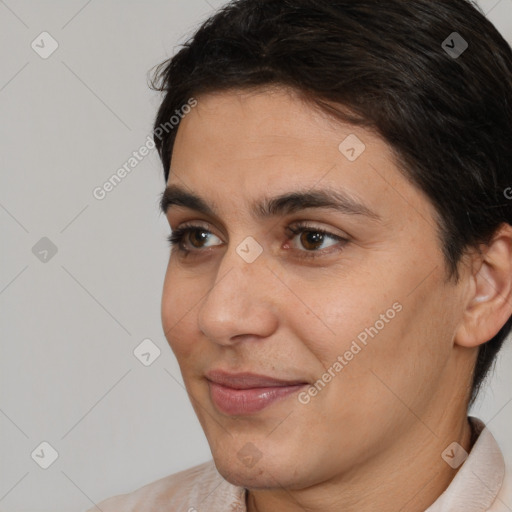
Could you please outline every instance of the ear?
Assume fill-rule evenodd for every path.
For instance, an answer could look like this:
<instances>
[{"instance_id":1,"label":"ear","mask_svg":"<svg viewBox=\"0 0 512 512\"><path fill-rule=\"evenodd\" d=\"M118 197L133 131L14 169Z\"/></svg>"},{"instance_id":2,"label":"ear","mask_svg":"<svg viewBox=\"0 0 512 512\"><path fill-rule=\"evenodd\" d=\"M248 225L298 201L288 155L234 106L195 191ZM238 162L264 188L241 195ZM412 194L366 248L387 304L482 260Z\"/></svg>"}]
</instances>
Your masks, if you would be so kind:
<instances>
[{"instance_id":1,"label":"ear","mask_svg":"<svg viewBox=\"0 0 512 512\"><path fill-rule=\"evenodd\" d=\"M503 326L512 314L512 226L506 223L501 225L488 245L483 246L482 252L474 263L472 272L467 278L471 280L468 290L467 302L463 318L457 329L454 340L456 344L465 347L476 347L483 344L493 338Z\"/></svg>"}]
</instances>

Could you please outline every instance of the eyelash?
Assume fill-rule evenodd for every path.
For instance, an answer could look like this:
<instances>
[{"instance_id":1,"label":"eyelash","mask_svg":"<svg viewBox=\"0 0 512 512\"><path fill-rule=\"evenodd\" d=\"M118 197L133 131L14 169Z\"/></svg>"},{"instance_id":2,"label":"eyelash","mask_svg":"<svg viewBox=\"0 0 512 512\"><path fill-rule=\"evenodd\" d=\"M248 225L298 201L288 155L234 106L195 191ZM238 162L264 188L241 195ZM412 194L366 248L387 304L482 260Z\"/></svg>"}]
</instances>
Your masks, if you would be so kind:
<instances>
[{"instance_id":1,"label":"eyelash","mask_svg":"<svg viewBox=\"0 0 512 512\"><path fill-rule=\"evenodd\" d=\"M195 231L201 231L212 234L210 231L202 226L194 225L189 226L184 226L173 231L167 238L171 248L177 247L179 252L185 257L192 253L202 252L202 249L187 250L183 246L183 242L186 235ZM287 228L288 232L294 235L292 238L305 232L320 234L328 237L343 243L342 246L345 246L349 241L348 239L334 234L323 229L308 225L304 223L298 223ZM333 246L331 246L322 252L318 250L311 251L298 251L303 254L299 257L312 259L327 255L326 251L332 252Z\"/></svg>"}]
</instances>

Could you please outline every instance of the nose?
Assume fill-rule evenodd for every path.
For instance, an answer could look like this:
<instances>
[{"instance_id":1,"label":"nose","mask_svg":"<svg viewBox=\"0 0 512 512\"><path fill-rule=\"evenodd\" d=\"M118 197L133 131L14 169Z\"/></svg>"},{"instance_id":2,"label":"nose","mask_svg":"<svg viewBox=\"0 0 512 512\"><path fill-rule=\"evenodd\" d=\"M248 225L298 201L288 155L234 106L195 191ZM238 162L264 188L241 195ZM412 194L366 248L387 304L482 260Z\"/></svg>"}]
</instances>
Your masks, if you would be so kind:
<instances>
[{"instance_id":1,"label":"nose","mask_svg":"<svg viewBox=\"0 0 512 512\"><path fill-rule=\"evenodd\" d=\"M247 263L233 248L229 248L219 265L213 282L209 291L201 303L198 310L198 322L199 328L209 340L217 344L229 346L249 337L266 337L271 335L277 327L278 323L276 299L276 290L280 282L266 264L263 253L253 263Z\"/></svg>"}]
</instances>

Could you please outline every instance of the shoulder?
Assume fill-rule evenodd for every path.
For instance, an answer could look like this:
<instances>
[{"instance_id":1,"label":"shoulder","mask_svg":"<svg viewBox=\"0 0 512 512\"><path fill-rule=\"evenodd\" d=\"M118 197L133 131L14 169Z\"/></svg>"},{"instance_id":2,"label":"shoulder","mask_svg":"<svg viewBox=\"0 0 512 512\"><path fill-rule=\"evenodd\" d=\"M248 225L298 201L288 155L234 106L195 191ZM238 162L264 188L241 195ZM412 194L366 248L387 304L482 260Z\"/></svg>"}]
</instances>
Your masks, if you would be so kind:
<instances>
[{"instance_id":1,"label":"shoulder","mask_svg":"<svg viewBox=\"0 0 512 512\"><path fill-rule=\"evenodd\" d=\"M225 480L217 471L213 460L204 463L173 474L146 485L131 493L115 496L98 503L96 507L91 508L86 512L95 512L99 510L106 512L193 512L200 510L216 510L214 507L236 504L240 506L239 510L243 511L245 507L241 508L244 489L236 487Z\"/></svg>"}]
</instances>

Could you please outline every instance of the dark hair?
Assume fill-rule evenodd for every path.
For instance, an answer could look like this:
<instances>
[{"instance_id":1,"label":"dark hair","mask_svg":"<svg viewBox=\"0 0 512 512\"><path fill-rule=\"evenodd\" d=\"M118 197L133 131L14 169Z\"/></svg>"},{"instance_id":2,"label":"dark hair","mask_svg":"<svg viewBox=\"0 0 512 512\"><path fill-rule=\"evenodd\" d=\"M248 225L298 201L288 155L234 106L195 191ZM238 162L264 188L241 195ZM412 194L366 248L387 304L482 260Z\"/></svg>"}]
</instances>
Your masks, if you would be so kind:
<instances>
[{"instance_id":1,"label":"dark hair","mask_svg":"<svg viewBox=\"0 0 512 512\"><path fill-rule=\"evenodd\" d=\"M162 126L194 96L211 92L281 86L290 87L312 104L344 121L374 130L393 148L398 166L411 183L426 194L436 209L438 232L446 263L447 279L459 280L458 265L467 248L477 248L489 242L502 223L512 224L512 203L503 193L512 183L512 53L509 45L476 5L467 0L432 1L427 0L234 0L208 19L174 56L157 66L151 81L151 88L166 93L154 123L154 140L168 178L177 125L163 134ZM479 389L512 325L511 316L495 337L480 347L474 372L470 404L474 401ZM461 55L452 52L464 50L463 41L470 45Z\"/></svg>"}]
</instances>

